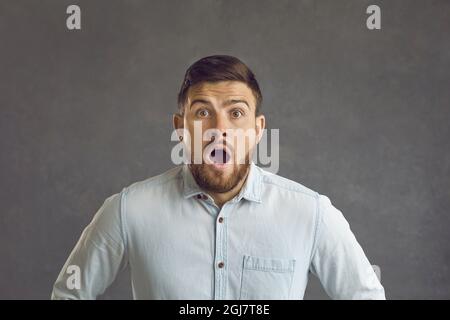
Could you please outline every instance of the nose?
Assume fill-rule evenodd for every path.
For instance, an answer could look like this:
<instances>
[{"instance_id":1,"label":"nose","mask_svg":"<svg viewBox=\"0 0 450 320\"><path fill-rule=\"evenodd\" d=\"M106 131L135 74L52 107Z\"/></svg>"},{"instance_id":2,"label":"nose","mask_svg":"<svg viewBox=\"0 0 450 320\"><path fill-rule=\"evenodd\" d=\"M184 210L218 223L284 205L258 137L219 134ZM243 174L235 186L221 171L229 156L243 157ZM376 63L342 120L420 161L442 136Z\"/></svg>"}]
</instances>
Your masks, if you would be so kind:
<instances>
[{"instance_id":1,"label":"nose","mask_svg":"<svg viewBox=\"0 0 450 320\"><path fill-rule=\"evenodd\" d=\"M222 137L226 137L226 130L231 128L230 125L227 120L226 117L220 114L219 113L216 117L215 125L215 129L220 131L222 133Z\"/></svg>"}]
</instances>

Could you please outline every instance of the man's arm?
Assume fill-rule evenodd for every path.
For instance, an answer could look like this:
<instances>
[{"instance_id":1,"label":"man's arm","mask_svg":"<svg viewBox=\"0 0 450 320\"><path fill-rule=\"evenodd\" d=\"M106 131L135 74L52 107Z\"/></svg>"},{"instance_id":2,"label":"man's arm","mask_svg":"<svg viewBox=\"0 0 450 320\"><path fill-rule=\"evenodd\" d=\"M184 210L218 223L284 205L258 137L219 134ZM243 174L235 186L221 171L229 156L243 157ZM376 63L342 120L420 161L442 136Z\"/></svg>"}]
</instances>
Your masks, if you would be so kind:
<instances>
[{"instance_id":1,"label":"man's arm","mask_svg":"<svg viewBox=\"0 0 450 320\"><path fill-rule=\"evenodd\" d=\"M118 272L124 268L127 264L125 238L122 225L122 193L118 193L108 198L97 212L91 222L84 230L80 238L61 271L54 285L51 299L96 299L98 295L102 294L105 290L114 280Z\"/></svg>"},{"instance_id":2,"label":"man's arm","mask_svg":"<svg viewBox=\"0 0 450 320\"><path fill-rule=\"evenodd\" d=\"M319 196L318 221L315 242L313 249L310 271L319 278L327 294L333 299L385 299L385 294L384 289L377 277L371 265L341 212L332 205L328 197L321 195Z\"/></svg>"}]
</instances>

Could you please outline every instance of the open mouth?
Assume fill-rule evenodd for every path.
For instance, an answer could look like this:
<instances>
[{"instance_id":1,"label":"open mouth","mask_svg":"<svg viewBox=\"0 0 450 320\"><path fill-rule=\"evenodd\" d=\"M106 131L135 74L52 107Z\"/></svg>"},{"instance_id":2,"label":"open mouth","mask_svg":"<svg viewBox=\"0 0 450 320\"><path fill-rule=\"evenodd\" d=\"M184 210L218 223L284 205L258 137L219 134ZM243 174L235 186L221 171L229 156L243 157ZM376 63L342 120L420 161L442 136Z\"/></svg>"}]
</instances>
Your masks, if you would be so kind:
<instances>
[{"instance_id":1,"label":"open mouth","mask_svg":"<svg viewBox=\"0 0 450 320\"><path fill-rule=\"evenodd\" d=\"M226 164L230 161L231 158L229 154L225 149L219 148L214 148L211 152L209 157L212 163L213 164L217 164L221 165Z\"/></svg>"}]
</instances>

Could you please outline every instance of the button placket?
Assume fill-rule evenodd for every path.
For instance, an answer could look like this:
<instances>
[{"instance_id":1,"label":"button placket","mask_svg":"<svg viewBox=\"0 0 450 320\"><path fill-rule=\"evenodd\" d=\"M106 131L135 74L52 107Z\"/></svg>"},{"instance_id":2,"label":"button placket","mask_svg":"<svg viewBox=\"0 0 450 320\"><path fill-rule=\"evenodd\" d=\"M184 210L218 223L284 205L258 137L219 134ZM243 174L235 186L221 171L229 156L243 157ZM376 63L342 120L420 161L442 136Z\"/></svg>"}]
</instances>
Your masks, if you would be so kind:
<instances>
[{"instance_id":1,"label":"button placket","mask_svg":"<svg viewBox=\"0 0 450 320\"><path fill-rule=\"evenodd\" d=\"M214 298L217 300L221 299L225 299L226 295L227 275L227 270L228 268L226 264L227 258L227 238L226 225L224 222L224 217L228 209L228 204L226 203L218 213L216 221L216 239L215 250L216 254L215 259L215 287Z\"/></svg>"}]
</instances>

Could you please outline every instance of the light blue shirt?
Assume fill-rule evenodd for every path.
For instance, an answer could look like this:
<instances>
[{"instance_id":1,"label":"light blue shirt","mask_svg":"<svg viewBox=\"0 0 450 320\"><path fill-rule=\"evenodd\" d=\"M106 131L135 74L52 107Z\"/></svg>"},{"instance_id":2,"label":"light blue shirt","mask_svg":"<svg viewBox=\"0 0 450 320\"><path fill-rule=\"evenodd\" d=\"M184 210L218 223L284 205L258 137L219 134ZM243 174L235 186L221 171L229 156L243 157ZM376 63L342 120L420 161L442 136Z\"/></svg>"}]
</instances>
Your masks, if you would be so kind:
<instances>
[{"instance_id":1,"label":"light blue shirt","mask_svg":"<svg viewBox=\"0 0 450 320\"><path fill-rule=\"evenodd\" d=\"M129 265L131 274L133 297L137 299L303 299L310 272L318 277L328 295L334 299L385 299L384 289L341 212L332 205L328 197L319 194L298 183L268 172L252 163L247 180L238 195L219 208L210 196L199 188L186 164L176 167L160 175L131 185L106 200L82 234L55 283L52 294L52 299L96 299L114 280L119 271ZM68 282L73 283L74 276L78 276L79 287L68 287ZM79 266L79 273L68 271L69 266Z\"/></svg>"}]
</instances>

